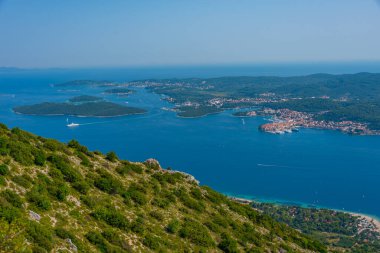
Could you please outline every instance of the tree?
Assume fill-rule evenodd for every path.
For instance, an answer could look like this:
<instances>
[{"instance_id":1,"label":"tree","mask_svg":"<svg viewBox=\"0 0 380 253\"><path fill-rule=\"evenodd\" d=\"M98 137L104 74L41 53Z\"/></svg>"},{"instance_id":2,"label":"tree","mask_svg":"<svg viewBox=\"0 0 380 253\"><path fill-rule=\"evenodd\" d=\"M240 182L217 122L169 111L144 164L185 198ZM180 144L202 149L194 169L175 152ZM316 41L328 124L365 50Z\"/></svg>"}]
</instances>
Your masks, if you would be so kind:
<instances>
[{"instance_id":1,"label":"tree","mask_svg":"<svg viewBox=\"0 0 380 253\"><path fill-rule=\"evenodd\" d=\"M106 159L112 162L116 162L114 161L118 160L118 158L115 152L113 151L111 151L106 154Z\"/></svg>"}]
</instances>

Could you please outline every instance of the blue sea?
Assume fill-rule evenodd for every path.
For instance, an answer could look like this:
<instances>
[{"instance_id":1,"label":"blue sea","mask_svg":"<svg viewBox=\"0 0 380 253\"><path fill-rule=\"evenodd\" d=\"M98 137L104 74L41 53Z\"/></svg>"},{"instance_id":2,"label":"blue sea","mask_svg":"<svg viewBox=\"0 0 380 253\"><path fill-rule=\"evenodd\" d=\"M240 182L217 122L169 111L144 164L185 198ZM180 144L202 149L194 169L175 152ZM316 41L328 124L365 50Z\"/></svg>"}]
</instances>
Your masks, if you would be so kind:
<instances>
[{"instance_id":1,"label":"blue sea","mask_svg":"<svg viewBox=\"0 0 380 253\"><path fill-rule=\"evenodd\" d=\"M240 119L232 116L232 110L199 118L179 118L172 112L160 108L172 106L167 102L163 101L159 95L153 94L142 88L136 88L136 93L126 98L103 94L104 88L69 87L63 88L52 87L51 84L78 79L86 79L124 81L152 78L232 76L233 75L300 75L323 72L330 73L380 72L380 64L376 63L352 64L266 65L182 67L98 69L0 70L0 121L11 127L18 127L42 136L56 139L66 142L74 138L91 149L106 152L114 149L121 158L136 161L142 161L149 158L158 159L163 167L169 167L192 174L203 184L229 195L239 196L264 201L324 207L362 213L380 217L380 136L352 136L333 131L302 129L297 133L281 135L272 135L258 131L258 126L269 120L261 117ZM111 118L79 118L69 117L69 121L81 124L79 127L70 129L66 125L66 116L54 116L48 117L19 115L12 112L14 106L30 104L47 101L64 101L71 97L83 94L96 95L118 103L146 108L148 114Z\"/></svg>"}]
</instances>

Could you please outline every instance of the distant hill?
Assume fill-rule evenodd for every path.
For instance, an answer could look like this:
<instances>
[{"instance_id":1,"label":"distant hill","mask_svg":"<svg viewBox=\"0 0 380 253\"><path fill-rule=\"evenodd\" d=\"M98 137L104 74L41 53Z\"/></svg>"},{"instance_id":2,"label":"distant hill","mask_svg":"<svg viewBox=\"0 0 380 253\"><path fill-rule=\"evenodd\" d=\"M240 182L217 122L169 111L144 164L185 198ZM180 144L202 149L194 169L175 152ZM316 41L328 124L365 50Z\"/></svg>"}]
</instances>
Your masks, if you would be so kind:
<instances>
[{"instance_id":1,"label":"distant hill","mask_svg":"<svg viewBox=\"0 0 380 253\"><path fill-rule=\"evenodd\" d=\"M327 252L327 248L317 241L253 209L249 206L237 203L205 186L200 186L195 179L184 173L162 169L157 161L150 159L143 163L134 163L119 159L113 151L105 155L99 152L92 152L74 140L66 144L50 139L42 138L16 128L9 130L5 125L0 125L0 252L168 252Z\"/></svg>"},{"instance_id":2,"label":"distant hill","mask_svg":"<svg viewBox=\"0 0 380 253\"><path fill-rule=\"evenodd\" d=\"M369 129L380 130L380 73L358 73L354 74L333 75L329 74L316 74L304 76L283 77L269 76L262 76L252 77L248 76L232 77L206 78L168 79L156 79L137 81L131 83L145 85L155 93L162 94L170 98L170 101L179 104L178 111L184 116L201 116L226 109L258 106L265 106L271 108L284 108L304 112L312 111L318 115L318 119L332 121L343 121L348 120L368 124ZM257 104L257 100L252 102L231 103L226 100L237 100L246 98L268 100ZM211 103L214 99L221 100L219 104ZM190 101L193 106L181 106Z\"/></svg>"},{"instance_id":3,"label":"distant hill","mask_svg":"<svg viewBox=\"0 0 380 253\"><path fill-rule=\"evenodd\" d=\"M114 82L107 81L89 80L72 80L74 81L70 81L62 83L55 84L54 86L58 87L75 86L106 86L114 84L112 83Z\"/></svg>"},{"instance_id":4,"label":"distant hill","mask_svg":"<svg viewBox=\"0 0 380 253\"><path fill-rule=\"evenodd\" d=\"M344 96L348 96L353 99L364 99L369 100L373 99L380 100L380 74L376 73L366 73L336 75L326 74L316 74L304 76L281 77L273 76L245 76L235 77L201 78L150 80L148 81L155 81L159 83L183 83L192 86L212 86L207 91L214 91L225 92L230 96L237 97L270 92L283 95L301 96L305 97L318 96L328 96L336 98Z\"/></svg>"}]
</instances>

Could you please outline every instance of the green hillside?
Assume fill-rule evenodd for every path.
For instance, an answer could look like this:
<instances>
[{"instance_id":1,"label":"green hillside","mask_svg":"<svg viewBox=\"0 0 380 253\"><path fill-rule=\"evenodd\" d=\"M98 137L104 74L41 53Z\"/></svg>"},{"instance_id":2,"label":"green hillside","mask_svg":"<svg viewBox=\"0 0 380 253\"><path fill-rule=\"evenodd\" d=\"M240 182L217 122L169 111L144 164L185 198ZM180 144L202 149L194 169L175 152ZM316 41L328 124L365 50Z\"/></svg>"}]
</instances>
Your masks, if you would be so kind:
<instances>
[{"instance_id":1,"label":"green hillside","mask_svg":"<svg viewBox=\"0 0 380 253\"><path fill-rule=\"evenodd\" d=\"M74 141L64 144L54 140L42 138L16 128L10 130L5 126L0 124L0 252L224 252L326 252L325 246L290 227L256 211L249 206L236 203L205 186L199 186L195 179L183 173L162 169L154 159L141 163L135 163L119 160L114 152L104 155L99 152L91 152L85 147Z\"/></svg>"}]
</instances>

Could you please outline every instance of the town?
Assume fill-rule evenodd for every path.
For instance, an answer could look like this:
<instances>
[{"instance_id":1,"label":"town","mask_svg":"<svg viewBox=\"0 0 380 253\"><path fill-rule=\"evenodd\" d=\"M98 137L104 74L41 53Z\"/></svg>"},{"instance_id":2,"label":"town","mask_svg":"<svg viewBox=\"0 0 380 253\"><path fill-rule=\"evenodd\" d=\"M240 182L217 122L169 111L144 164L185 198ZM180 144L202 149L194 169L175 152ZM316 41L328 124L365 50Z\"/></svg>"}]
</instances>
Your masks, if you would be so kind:
<instances>
[{"instance_id":1,"label":"town","mask_svg":"<svg viewBox=\"0 0 380 253\"><path fill-rule=\"evenodd\" d=\"M269 115L273 116L274 122L270 123L264 124L259 127L262 131L270 133L279 134L290 133L294 131L298 131L299 127L308 128L324 129L333 130L337 130L348 134L365 135L379 135L380 131L372 130L368 128L367 124L357 122L349 121L332 121L318 120L314 119L315 115L308 113L300 112L287 109L281 109L275 110L266 108L259 113L262 115ZM251 112L247 112L248 116Z\"/></svg>"}]
</instances>

